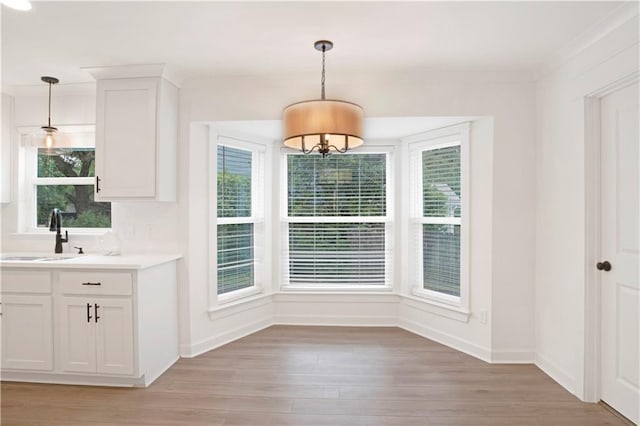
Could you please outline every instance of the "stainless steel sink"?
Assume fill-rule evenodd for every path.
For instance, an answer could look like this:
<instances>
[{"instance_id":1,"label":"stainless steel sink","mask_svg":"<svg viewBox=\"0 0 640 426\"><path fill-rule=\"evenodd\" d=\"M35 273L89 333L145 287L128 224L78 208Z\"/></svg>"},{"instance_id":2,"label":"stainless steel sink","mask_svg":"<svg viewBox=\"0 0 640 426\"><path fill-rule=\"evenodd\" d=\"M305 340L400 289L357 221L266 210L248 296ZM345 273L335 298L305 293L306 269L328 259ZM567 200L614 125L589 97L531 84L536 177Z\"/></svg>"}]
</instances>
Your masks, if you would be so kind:
<instances>
[{"instance_id":1,"label":"stainless steel sink","mask_svg":"<svg viewBox=\"0 0 640 426\"><path fill-rule=\"evenodd\" d=\"M55 261L71 259L75 258L77 256L30 256L26 255L12 256L11 255L0 258L0 260L5 261L24 261L26 262Z\"/></svg>"},{"instance_id":2,"label":"stainless steel sink","mask_svg":"<svg viewBox=\"0 0 640 426\"><path fill-rule=\"evenodd\" d=\"M1 260L8 261L36 261L44 258L41 256L6 256L1 258Z\"/></svg>"},{"instance_id":3,"label":"stainless steel sink","mask_svg":"<svg viewBox=\"0 0 640 426\"><path fill-rule=\"evenodd\" d=\"M75 256L62 256L58 257L49 257L37 259L37 261L55 261L71 259L75 258Z\"/></svg>"}]
</instances>

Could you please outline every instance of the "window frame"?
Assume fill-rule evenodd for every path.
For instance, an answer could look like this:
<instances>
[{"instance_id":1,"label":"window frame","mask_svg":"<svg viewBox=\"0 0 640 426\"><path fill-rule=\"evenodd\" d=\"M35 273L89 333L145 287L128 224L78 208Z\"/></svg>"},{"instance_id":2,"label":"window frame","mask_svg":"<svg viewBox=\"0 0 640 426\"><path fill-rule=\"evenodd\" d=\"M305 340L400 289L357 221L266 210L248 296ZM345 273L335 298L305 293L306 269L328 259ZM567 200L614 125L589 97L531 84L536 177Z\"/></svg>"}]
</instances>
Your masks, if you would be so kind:
<instances>
[{"instance_id":1,"label":"window frame","mask_svg":"<svg viewBox=\"0 0 640 426\"><path fill-rule=\"evenodd\" d=\"M95 192L95 176L85 177L38 177L38 147L32 141L33 135L41 131L39 127L18 127L20 145L19 154L21 167L20 180L22 187L19 191L19 207L20 217L18 227L21 233L36 235L50 235L48 227L37 227L37 186L69 185L89 185L93 187ZM58 126L59 131L66 134L91 135L90 138L79 136L79 143L72 147L85 148L95 148L95 125L71 125L69 126ZM101 235L113 229L113 215L110 228L97 228L76 227L67 229L78 235Z\"/></svg>"},{"instance_id":2,"label":"window frame","mask_svg":"<svg viewBox=\"0 0 640 426\"><path fill-rule=\"evenodd\" d=\"M213 306L232 302L244 298L263 293L265 288L264 265L266 259L265 252L265 201L264 197L265 187L265 161L267 148L264 144L230 136L215 134L210 139L209 170L210 204L211 212L209 216L209 245L210 249L209 260L210 305ZM217 225L234 224L246 224L247 222L253 224L254 274L254 281L252 286L224 293L218 295L218 270L217 257L218 253L217 234ZM251 169L251 215L240 217L217 217L217 173L217 149L220 145L252 152Z\"/></svg>"},{"instance_id":3,"label":"window frame","mask_svg":"<svg viewBox=\"0 0 640 426\"><path fill-rule=\"evenodd\" d=\"M289 217L288 212L288 155L319 155L317 154L304 154L299 151L284 147L280 148L280 177L279 186L280 196L279 217L281 250L280 291L285 292L380 292L393 292L394 262L393 253L394 237L395 183L394 158L396 147L391 145L368 142L366 146L361 147L353 151L348 151L349 155L376 154L384 154L386 158L385 182L386 194L385 198L386 206L386 216L297 216ZM289 223L313 223L318 222L318 218L322 218L322 223L385 223L385 229L385 281L384 285L348 285L324 284L291 284L289 273ZM347 155L347 154L333 153L330 155Z\"/></svg>"},{"instance_id":4,"label":"window frame","mask_svg":"<svg viewBox=\"0 0 640 426\"><path fill-rule=\"evenodd\" d=\"M410 190L409 199L410 232L409 245L410 263L412 271L410 282L410 288L411 294L433 304L462 312L468 313L470 305L470 226L470 131L470 123L464 123L426 132L404 139L408 144L409 164L409 186ZM460 218L442 219L438 217L425 217L423 211L423 186L422 153L429 150L443 148L460 145L460 157L461 211ZM423 225L436 223L460 224L460 296L454 296L424 288L423 251Z\"/></svg>"}]
</instances>

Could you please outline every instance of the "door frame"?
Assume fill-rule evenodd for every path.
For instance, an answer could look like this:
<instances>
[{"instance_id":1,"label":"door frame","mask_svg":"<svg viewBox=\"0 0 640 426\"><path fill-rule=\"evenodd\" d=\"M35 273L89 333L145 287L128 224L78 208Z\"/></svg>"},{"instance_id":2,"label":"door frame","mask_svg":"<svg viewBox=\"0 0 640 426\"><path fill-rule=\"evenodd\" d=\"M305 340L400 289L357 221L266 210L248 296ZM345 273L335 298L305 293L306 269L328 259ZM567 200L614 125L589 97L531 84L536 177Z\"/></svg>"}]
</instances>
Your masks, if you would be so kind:
<instances>
[{"instance_id":1,"label":"door frame","mask_svg":"<svg viewBox=\"0 0 640 426\"><path fill-rule=\"evenodd\" d=\"M601 99L614 92L640 82L640 72L636 71L588 94L584 97L585 117L585 224L586 229L585 246L584 350L584 369L583 394L585 402L599 402L601 386L600 380L601 368L600 352L601 348L601 277L595 269L595 264L600 261L601 251L601 202L600 198L601 186Z\"/></svg>"}]
</instances>

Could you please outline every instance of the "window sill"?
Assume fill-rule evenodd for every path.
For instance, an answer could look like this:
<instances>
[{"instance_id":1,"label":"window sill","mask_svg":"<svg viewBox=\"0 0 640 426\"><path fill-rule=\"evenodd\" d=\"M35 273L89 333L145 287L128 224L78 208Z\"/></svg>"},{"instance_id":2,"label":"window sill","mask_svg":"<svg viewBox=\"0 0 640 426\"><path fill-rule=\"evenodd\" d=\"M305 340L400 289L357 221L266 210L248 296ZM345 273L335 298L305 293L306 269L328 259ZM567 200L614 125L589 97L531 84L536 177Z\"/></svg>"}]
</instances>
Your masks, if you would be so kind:
<instances>
[{"instance_id":1,"label":"window sill","mask_svg":"<svg viewBox=\"0 0 640 426\"><path fill-rule=\"evenodd\" d=\"M252 288L253 292L246 292L241 295L233 295L236 296L223 301L219 301L219 304L208 309L208 313L210 320L218 320L225 317L236 314L243 311L256 308L262 306L271 302L271 294L263 293L261 289L256 289Z\"/></svg>"},{"instance_id":2,"label":"window sill","mask_svg":"<svg viewBox=\"0 0 640 426\"><path fill-rule=\"evenodd\" d=\"M263 293L262 288L256 287L252 287L247 289L238 290L231 293L222 298L218 297L218 304L210 307L207 311L210 320L217 320L234 314L261 306L270 303L271 294Z\"/></svg>"},{"instance_id":3,"label":"window sill","mask_svg":"<svg viewBox=\"0 0 640 426\"><path fill-rule=\"evenodd\" d=\"M401 295L404 299L404 304L411 307L419 310L451 319L465 323L468 323L471 313L469 310L458 306L454 306L424 297L418 293L415 293L411 295Z\"/></svg>"},{"instance_id":4,"label":"window sill","mask_svg":"<svg viewBox=\"0 0 640 426\"><path fill-rule=\"evenodd\" d=\"M382 293L387 294L393 292L393 288L389 286L353 286L349 287L343 286L326 286L322 285L314 286L302 286L290 285L281 287L280 293L287 294L293 293L316 294L378 294Z\"/></svg>"},{"instance_id":5,"label":"window sill","mask_svg":"<svg viewBox=\"0 0 640 426\"><path fill-rule=\"evenodd\" d=\"M113 230L112 228L89 229L87 228L66 228L62 227L63 232L68 231L70 237L98 237L102 236L106 233ZM56 233L49 231L47 228L42 230L33 230L20 232L10 233L8 237L15 238L22 238L45 239L50 239Z\"/></svg>"},{"instance_id":6,"label":"window sill","mask_svg":"<svg viewBox=\"0 0 640 426\"><path fill-rule=\"evenodd\" d=\"M224 305L235 302L235 301L248 298L262 293L263 289L258 286L253 286L246 288L237 290L217 296L217 305Z\"/></svg>"}]
</instances>

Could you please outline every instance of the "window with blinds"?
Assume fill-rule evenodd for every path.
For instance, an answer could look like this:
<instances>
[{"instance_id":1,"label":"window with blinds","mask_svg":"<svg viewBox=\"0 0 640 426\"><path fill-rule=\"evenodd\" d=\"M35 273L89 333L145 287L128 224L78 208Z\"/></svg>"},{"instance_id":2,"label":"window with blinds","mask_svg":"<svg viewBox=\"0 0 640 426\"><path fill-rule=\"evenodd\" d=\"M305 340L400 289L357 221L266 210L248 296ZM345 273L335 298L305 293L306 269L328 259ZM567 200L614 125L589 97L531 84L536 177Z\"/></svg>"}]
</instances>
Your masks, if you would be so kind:
<instances>
[{"instance_id":1,"label":"window with blinds","mask_svg":"<svg viewBox=\"0 0 640 426\"><path fill-rule=\"evenodd\" d=\"M217 149L217 290L219 295L254 286L255 281L254 228L252 209L252 181L253 151L218 144Z\"/></svg>"},{"instance_id":2,"label":"window with blinds","mask_svg":"<svg viewBox=\"0 0 640 426\"><path fill-rule=\"evenodd\" d=\"M336 154L326 158L315 155L287 155L286 255L285 284L296 286L334 287L339 286L383 286L388 284L389 266L387 244L388 237L387 204L387 153Z\"/></svg>"},{"instance_id":3,"label":"window with blinds","mask_svg":"<svg viewBox=\"0 0 640 426\"><path fill-rule=\"evenodd\" d=\"M423 216L422 237L423 285L424 289L460 297L460 273L461 177L461 148L459 143L450 146L424 150L422 154L422 208Z\"/></svg>"}]
</instances>

